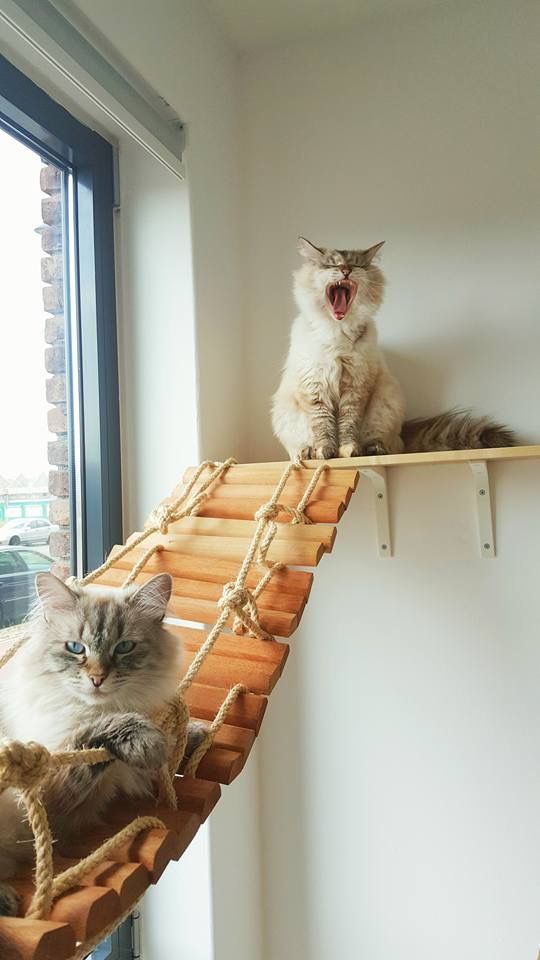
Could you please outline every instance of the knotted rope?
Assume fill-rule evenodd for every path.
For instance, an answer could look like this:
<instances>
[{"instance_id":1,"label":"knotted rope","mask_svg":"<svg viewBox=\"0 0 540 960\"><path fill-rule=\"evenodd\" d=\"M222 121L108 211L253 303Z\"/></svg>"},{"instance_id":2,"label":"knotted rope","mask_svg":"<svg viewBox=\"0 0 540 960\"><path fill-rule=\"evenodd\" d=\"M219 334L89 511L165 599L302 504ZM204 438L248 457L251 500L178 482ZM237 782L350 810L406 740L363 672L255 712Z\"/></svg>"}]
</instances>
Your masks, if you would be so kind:
<instances>
[{"instance_id":1,"label":"knotted rope","mask_svg":"<svg viewBox=\"0 0 540 960\"><path fill-rule=\"evenodd\" d=\"M151 512L145 525L145 529L132 539L116 553L110 555L108 559L98 568L78 582L82 585L86 585L97 579L128 553L132 551L154 533L166 534L170 523L195 514L198 508L227 469L237 461L233 457L221 463L210 461L202 462L180 496L168 504L160 504ZM211 472L192 496L192 491L206 468L211 468ZM148 556L155 552L155 548L150 548ZM146 561L141 566L137 571L138 573Z\"/></svg>"},{"instance_id":2,"label":"knotted rope","mask_svg":"<svg viewBox=\"0 0 540 960\"><path fill-rule=\"evenodd\" d=\"M285 566L279 562L268 564L267 555L278 528L276 520L280 512L286 513L294 523L310 523L304 511L326 465L322 463L315 471L297 507L281 504L279 499L292 472L303 465L298 460L288 464L269 501L261 506L255 515L257 525L236 579L224 585L218 607L221 612L178 687L177 694L155 721L172 741L168 763L160 770L158 799L172 807L178 806L173 780L185 751L188 733L189 713L185 700L185 694L232 614L236 630L246 630L263 640L275 639L260 624L256 600L275 572ZM9 787L18 790L27 812L36 848L35 892L26 916L30 918L42 918L48 915L55 899L78 882L87 871L107 859L114 849L147 828L166 829L161 820L150 817L137 818L76 865L54 877L51 833L46 811L41 799L43 787L54 773L64 766L102 763L113 759L106 749L87 749L51 753L41 744L12 742L0 747L0 794ZM153 533L166 534L170 523L195 513L214 485L235 461L230 459L223 463L205 462L200 465L180 497L170 503L158 506L150 515L143 531L79 583L84 585L93 582ZM237 684L229 692L201 743L196 747L185 768L185 775L194 776L235 700L248 690L243 684ZM133 583L152 555L164 547L161 543L150 547L134 566L122 586ZM267 565L267 569L252 592L245 586L249 571L254 563ZM106 931L101 931L98 937L79 946L73 960L81 960L119 921L115 920ZM0 668L15 655L27 638L22 635L0 656ZM211 473L192 494L203 471L209 467Z\"/></svg>"}]
</instances>

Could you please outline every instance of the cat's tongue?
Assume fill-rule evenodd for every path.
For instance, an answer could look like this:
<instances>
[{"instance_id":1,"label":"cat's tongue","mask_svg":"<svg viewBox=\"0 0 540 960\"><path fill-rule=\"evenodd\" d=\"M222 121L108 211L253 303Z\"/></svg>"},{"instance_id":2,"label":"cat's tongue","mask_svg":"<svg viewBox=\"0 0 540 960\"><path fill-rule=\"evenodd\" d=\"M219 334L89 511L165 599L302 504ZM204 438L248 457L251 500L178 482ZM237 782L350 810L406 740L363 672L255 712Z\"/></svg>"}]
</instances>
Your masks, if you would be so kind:
<instances>
[{"instance_id":1,"label":"cat's tongue","mask_svg":"<svg viewBox=\"0 0 540 960\"><path fill-rule=\"evenodd\" d=\"M326 297L335 319L339 321L345 316L356 293L357 287L355 281L345 280L340 282L329 284L326 290Z\"/></svg>"},{"instance_id":2,"label":"cat's tongue","mask_svg":"<svg viewBox=\"0 0 540 960\"><path fill-rule=\"evenodd\" d=\"M347 311L348 305L348 292L345 287L340 286L336 286L333 291L331 300L333 312L335 316L340 318L344 316Z\"/></svg>"}]
</instances>

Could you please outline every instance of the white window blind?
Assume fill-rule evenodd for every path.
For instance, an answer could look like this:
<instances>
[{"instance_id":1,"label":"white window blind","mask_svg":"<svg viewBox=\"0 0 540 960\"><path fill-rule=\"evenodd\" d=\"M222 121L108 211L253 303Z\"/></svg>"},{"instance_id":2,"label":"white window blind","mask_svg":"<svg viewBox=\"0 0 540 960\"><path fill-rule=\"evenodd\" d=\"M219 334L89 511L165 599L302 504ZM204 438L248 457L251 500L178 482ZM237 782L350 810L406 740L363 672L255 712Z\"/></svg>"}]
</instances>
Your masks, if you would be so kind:
<instances>
[{"instance_id":1,"label":"white window blind","mask_svg":"<svg viewBox=\"0 0 540 960\"><path fill-rule=\"evenodd\" d=\"M183 178L182 153L184 142L184 129L180 118L166 102L95 32L93 38L91 25L85 21L83 30L77 22L77 10L61 0L0 0L0 33L6 39L8 31L12 32L48 63L63 80L72 85L150 153L179 177ZM9 51L4 54L9 58Z\"/></svg>"}]
</instances>

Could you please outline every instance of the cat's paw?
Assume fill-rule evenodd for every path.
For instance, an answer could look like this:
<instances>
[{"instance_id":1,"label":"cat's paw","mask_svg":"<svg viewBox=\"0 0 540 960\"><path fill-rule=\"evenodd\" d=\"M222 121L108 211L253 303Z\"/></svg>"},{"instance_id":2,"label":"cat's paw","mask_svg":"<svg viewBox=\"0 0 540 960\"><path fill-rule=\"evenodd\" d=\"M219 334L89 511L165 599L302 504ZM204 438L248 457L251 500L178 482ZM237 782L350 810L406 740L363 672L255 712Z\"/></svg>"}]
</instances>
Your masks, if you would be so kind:
<instances>
[{"instance_id":1,"label":"cat's paw","mask_svg":"<svg viewBox=\"0 0 540 960\"><path fill-rule=\"evenodd\" d=\"M313 459L326 460L335 458L337 454L337 449L336 444L331 441L326 442L313 448Z\"/></svg>"},{"instance_id":2,"label":"cat's paw","mask_svg":"<svg viewBox=\"0 0 540 960\"><path fill-rule=\"evenodd\" d=\"M122 714L110 719L104 729L97 732L91 737L87 745L93 747L98 746L105 747L113 756L129 765L151 769L158 769L167 761L168 753L168 743L165 734L152 722L138 714Z\"/></svg>"},{"instance_id":3,"label":"cat's paw","mask_svg":"<svg viewBox=\"0 0 540 960\"><path fill-rule=\"evenodd\" d=\"M194 752L204 739L208 731L207 725L199 721L189 721L187 740L184 755L187 758L191 757Z\"/></svg>"},{"instance_id":4,"label":"cat's paw","mask_svg":"<svg viewBox=\"0 0 540 960\"><path fill-rule=\"evenodd\" d=\"M338 456L341 458L346 458L355 457L359 455L359 448L357 444L353 442L349 442L340 445L338 452Z\"/></svg>"},{"instance_id":5,"label":"cat's paw","mask_svg":"<svg viewBox=\"0 0 540 960\"><path fill-rule=\"evenodd\" d=\"M8 884L0 881L0 917L12 917L17 915L19 911L19 898L15 890Z\"/></svg>"},{"instance_id":6,"label":"cat's paw","mask_svg":"<svg viewBox=\"0 0 540 960\"><path fill-rule=\"evenodd\" d=\"M362 455L367 456L373 456L386 455L389 453L389 449L383 441L379 439L374 439L365 444L362 449Z\"/></svg>"}]
</instances>

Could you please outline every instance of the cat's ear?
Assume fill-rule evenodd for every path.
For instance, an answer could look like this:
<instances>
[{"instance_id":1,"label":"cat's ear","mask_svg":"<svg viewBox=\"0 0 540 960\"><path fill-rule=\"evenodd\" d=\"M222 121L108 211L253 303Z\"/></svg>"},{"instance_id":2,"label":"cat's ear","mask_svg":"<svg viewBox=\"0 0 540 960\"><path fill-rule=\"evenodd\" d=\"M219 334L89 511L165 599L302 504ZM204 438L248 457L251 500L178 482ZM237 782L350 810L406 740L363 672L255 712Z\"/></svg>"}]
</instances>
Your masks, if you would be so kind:
<instances>
[{"instance_id":1,"label":"cat's ear","mask_svg":"<svg viewBox=\"0 0 540 960\"><path fill-rule=\"evenodd\" d=\"M77 595L62 581L50 573L45 572L36 574L35 582L36 591L41 603L43 614L46 620L50 614L55 614L68 613L73 611L77 602Z\"/></svg>"},{"instance_id":2,"label":"cat's ear","mask_svg":"<svg viewBox=\"0 0 540 960\"><path fill-rule=\"evenodd\" d=\"M366 266L370 265L386 241L381 241L363 252L363 257L362 257L364 265Z\"/></svg>"},{"instance_id":3,"label":"cat's ear","mask_svg":"<svg viewBox=\"0 0 540 960\"><path fill-rule=\"evenodd\" d=\"M303 237L299 237L297 243L297 249L301 256L313 262L318 264L321 262L323 255L323 251L319 248Z\"/></svg>"},{"instance_id":4,"label":"cat's ear","mask_svg":"<svg viewBox=\"0 0 540 960\"><path fill-rule=\"evenodd\" d=\"M147 618L159 621L163 620L172 590L172 578L167 572L156 576L144 583L138 590L131 595L128 602L131 608L137 610L142 615Z\"/></svg>"}]
</instances>

